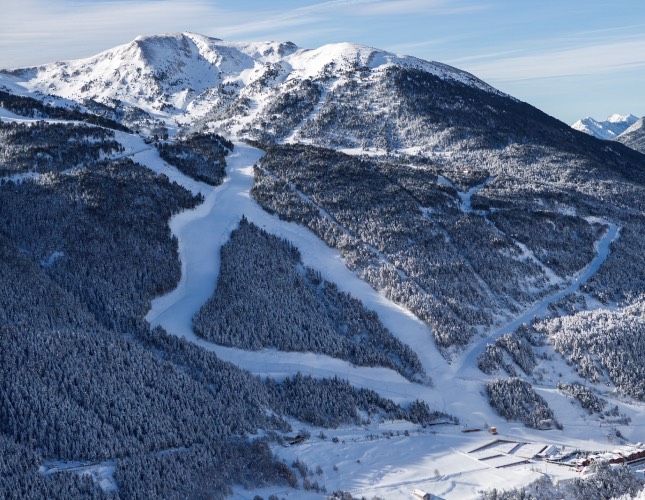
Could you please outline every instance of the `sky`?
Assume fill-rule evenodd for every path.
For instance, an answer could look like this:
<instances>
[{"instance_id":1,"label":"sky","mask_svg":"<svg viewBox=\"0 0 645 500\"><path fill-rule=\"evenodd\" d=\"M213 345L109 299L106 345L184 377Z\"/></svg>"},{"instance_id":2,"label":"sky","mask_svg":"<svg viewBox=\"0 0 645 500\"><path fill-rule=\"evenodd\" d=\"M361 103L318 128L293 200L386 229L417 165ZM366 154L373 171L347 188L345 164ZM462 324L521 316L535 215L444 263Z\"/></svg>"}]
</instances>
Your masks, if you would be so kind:
<instances>
[{"instance_id":1,"label":"sky","mask_svg":"<svg viewBox=\"0 0 645 500\"><path fill-rule=\"evenodd\" d=\"M127 42L139 35L189 31L233 41L289 40L301 47L313 48L328 43L348 41L449 64L470 72L497 88L533 105L570 124L587 115L601 120L614 113L645 116L645 1L641 0L315 0L173 0L0 0L0 68L26 67L49 62L85 57Z\"/></svg>"}]
</instances>

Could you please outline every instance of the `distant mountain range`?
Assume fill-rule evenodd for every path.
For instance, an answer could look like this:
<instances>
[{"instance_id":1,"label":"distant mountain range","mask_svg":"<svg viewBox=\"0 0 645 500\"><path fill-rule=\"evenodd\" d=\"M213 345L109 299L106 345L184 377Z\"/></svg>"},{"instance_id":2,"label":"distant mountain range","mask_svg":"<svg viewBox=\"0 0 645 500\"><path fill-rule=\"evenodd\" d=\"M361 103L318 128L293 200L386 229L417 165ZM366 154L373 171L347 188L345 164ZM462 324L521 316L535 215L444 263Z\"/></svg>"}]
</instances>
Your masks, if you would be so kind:
<instances>
[{"instance_id":1,"label":"distant mountain range","mask_svg":"<svg viewBox=\"0 0 645 500\"><path fill-rule=\"evenodd\" d=\"M638 117L630 114L626 115L613 114L603 121L598 121L591 117L587 117L577 121L571 127L600 139L607 140L614 139L621 134L636 122L638 121Z\"/></svg>"},{"instance_id":2,"label":"distant mountain range","mask_svg":"<svg viewBox=\"0 0 645 500\"><path fill-rule=\"evenodd\" d=\"M645 132L644 119L635 116L631 114L625 115L613 114L603 121L599 121L589 117L576 121L572 126L572 128L602 140L614 140L640 152L645 153Z\"/></svg>"}]
</instances>

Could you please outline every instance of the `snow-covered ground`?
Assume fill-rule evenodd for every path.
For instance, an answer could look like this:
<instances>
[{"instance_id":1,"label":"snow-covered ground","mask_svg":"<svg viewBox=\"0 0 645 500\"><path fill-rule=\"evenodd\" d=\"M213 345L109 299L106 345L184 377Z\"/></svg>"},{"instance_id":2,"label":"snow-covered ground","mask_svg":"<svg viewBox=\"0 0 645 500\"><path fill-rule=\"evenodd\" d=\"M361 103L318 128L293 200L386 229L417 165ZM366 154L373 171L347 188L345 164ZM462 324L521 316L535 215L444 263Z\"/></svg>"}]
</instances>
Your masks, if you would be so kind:
<instances>
[{"instance_id":1,"label":"snow-covered ground","mask_svg":"<svg viewBox=\"0 0 645 500\"><path fill-rule=\"evenodd\" d=\"M460 206L461 210L465 213L469 213L473 212L471 203L472 197L479 191L486 187L487 184L494 180L494 177L490 177L483 182L479 184L472 187L465 192L459 191L457 192L461 202Z\"/></svg>"},{"instance_id":2,"label":"snow-covered ground","mask_svg":"<svg viewBox=\"0 0 645 500\"><path fill-rule=\"evenodd\" d=\"M611 243L619 237L619 229L614 223L607 223L608 229L604 235L595 245L596 255L590 263L575 276L571 280L569 285L544 298L529 308L510 322L492 331L472 345L461 359L458 372L459 376L466 376L474 374L481 374L477 368L477 357L484 351L487 344L492 343L501 336L514 331L523 324L530 324L533 319L543 317L547 314L549 305L575 292L595 274L596 274L609 255Z\"/></svg>"},{"instance_id":3,"label":"snow-covered ground","mask_svg":"<svg viewBox=\"0 0 645 500\"><path fill-rule=\"evenodd\" d=\"M109 493L116 492L118 489L114 476L116 469L116 461L112 460L99 462L73 461L51 460L43 463L40 468L41 474L47 476L63 472L70 473L75 473L81 476L89 476L96 485L105 492Z\"/></svg>"},{"instance_id":4,"label":"snow-covered ground","mask_svg":"<svg viewBox=\"0 0 645 500\"><path fill-rule=\"evenodd\" d=\"M170 222L171 230L178 237L182 276L176 289L153 301L147 319L153 325L162 325L168 332L182 337L253 373L279 379L299 372L318 377L340 376L358 387L368 388L403 405L420 398L430 406L458 417L462 426L442 425L422 430L407 422L372 423L369 427L349 427L324 431L328 439L317 438L318 429L309 428L313 438L296 447L285 448L276 444L274 451L289 463L297 458L307 463L313 471L319 465L323 473L311 477L329 490L345 489L356 495L409 498L414 487L447 498L471 498L481 489L523 485L545 473L564 479L575 474L570 469L534 463L497 470L468 453L493 438L485 432L463 433L461 428L497 426L501 438L552 444L589 450L611 449L614 445L607 441L607 433L618 428L632 441L645 441L645 405L607 397L611 404L618 404L621 412L632 418L632 425L603 428L595 421L588 421L570 399L551 387L535 387L565 423L565 430L538 431L504 421L488 405L483 390L483 375L474 369L476 357L487 342L544 313L549 304L576 290L597 271L609 254L610 243L619 236L619 227L606 223L609 229L596 245L597 256L568 286L545 298L510 323L492 332L472 347L460 362L450 365L436 348L429 327L405 309L385 298L346 267L340 254L303 226L283 221L263 210L249 195L253 180L253 165L264 153L239 142L228 159L227 176L222 186L213 187L192 179L163 161L156 150L137 136L116 131L116 138L126 149L119 157L127 156L204 197L204 202L194 209L175 215ZM220 250L243 215L269 232L289 240L300 250L304 264L320 271L324 279L336 283L340 289L360 299L368 309L374 310L388 329L417 353L432 382L432 386L411 383L392 370L380 368L357 367L345 361L311 353L292 353L269 350L253 352L219 346L196 337L192 328L192 317L214 292L220 264ZM60 462L44 463L40 472L47 474L69 471L89 475L106 491L114 488L114 463ZM258 492L235 489L236 498L251 498L256 494L296 498L320 498L324 494L277 488L269 488ZM574 380L575 374L562 362L563 381ZM461 197L461 208L467 210L474 191Z\"/></svg>"},{"instance_id":5,"label":"snow-covered ground","mask_svg":"<svg viewBox=\"0 0 645 500\"><path fill-rule=\"evenodd\" d=\"M574 291L594 274L608 256L610 243L618 236L618 228L613 224L596 246L597 256L568 286L545 298L510 323L494 331L471 348L460 363L450 365L435 348L429 328L406 310L386 299L347 268L340 255L303 226L283 221L263 210L250 196L253 166L263 152L238 142L228 160L227 177L222 185L214 188L188 178L163 162L153 148L136 154L133 158L205 197L205 202L195 209L178 214L169 222L173 232L178 238L183 277L176 289L154 301L146 319L153 325L162 325L168 332L182 337L256 374L281 378L300 372L317 377L337 376L347 379L355 386L372 389L384 396L404 404L418 398L426 401L433 407L459 417L464 426L482 428L496 425L502 438L578 447L585 450L605 449L613 445L607 442L607 429L574 424L561 431L538 431L504 421L490 408L483 393L482 374L475 370L477 356L486 343L545 312L549 304ZM311 353L288 353L275 350L247 351L215 345L197 337L192 328L192 318L204 302L213 294L219 270L221 246L227 242L242 215L269 232L289 240L299 249L305 264L321 272L323 277L361 300L367 308L375 310L386 327L415 350L433 381L432 386L411 383L392 370L354 366L347 362ZM478 490L499 486L510 487L524 484L544 473L544 465L527 464L501 470L482 463L466 453L490 439L486 433L464 433L456 426L441 426L420 432L411 423L374 424L367 428L347 428L326 432L328 439L312 439L295 448L275 447L276 453L288 461L299 457L313 467L320 465L323 470L319 483L330 491L341 488L365 496L381 495L387 498L406 498L415 487L449 498L466 498L476 496ZM553 389L540 388L557 414L566 414L574 421L580 413L567 398ZM305 498L304 491L282 490L273 488L259 493ZM635 422L645 416L645 408L622 405ZM551 467L547 472L563 479L576 474L566 468ZM644 439L643 427L630 427L633 439ZM382 433L395 428L402 435L385 438ZM254 493L236 490L238 498L253 498ZM339 444L332 441L331 436L339 437ZM461 206L468 206L468 194ZM322 495L311 493L313 499Z\"/></svg>"},{"instance_id":6,"label":"snow-covered ground","mask_svg":"<svg viewBox=\"0 0 645 500\"><path fill-rule=\"evenodd\" d=\"M497 426L501 438L578 447L587 450L602 450L614 446L606 440L608 429L587 421L569 399L550 387L535 387L564 422L572 422L562 431L538 431L504 421L488 405L483 390L483 375L474 369L476 358L487 342L546 312L549 304L576 290L597 271L608 255L611 242L618 237L619 227L606 223L608 230L596 246L597 256L568 286L545 298L508 324L492 332L472 347L458 363L450 365L436 348L429 327L405 309L385 298L346 267L340 254L303 226L283 221L263 210L249 195L253 182L253 166L264 153L239 142L228 159L227 176L222 186L213 187L192 179L163 161L156 150L137 136L117 131L114 136L126 149L119 157L127 156L205 198L195 209L176 214L169 223L178 240L183 275L176 289L153 301L147 319L153 325L162 325L168 332L182 337L254 373L279 379L299 372L318 377L340 376L358 387L368 388L403 405L420 398L432 407L457 416L465 427ZM396 372L385 368L357 367L345 361L311 353L292 353L268 350L254 352L218 346L197 337L192 328L192 317L214 292L220 264L220 250L243 215L269 232L292 242L300 251L304 264L321 272L322 277L361 300L367 308L376 311L384 325L418 354L425 370L433 382L431 386L411 383ZM446 498L466 498L476 496L479 490L502 485L509 487L525 484L543 473L543 464L527 464L501 470L482 463L467 453L491 439L487 433L462 433L461 427L444 425L422 430L405 421L325 431L327 439L313 438L298 447L286 448L276 445L275 452L289 462L298 457L315 469L319 464L323 472L317 480L329 490L344 489L357 495L407 498L415 487ZM113 464L47 462L40 471L46 474L68 471L89 475L105 490L113 489ZM634 423L628 427L620 426L621 431L633 441L645 441L645 405L610 398ZM302 490L272 488L258 493L283 497L307 498ZM553 467L547 473L563 478L572 476L569 469ZM468 212L474 189L461 196L461 208ZM235 491L235 497L252 498L257 492ZM5 180L18 181L30 176L21 174ZM310 493L311 498L320 498L322 493ZM318 429L310 429L313 437L319 433ZM3 113L3 119L18 119Z\"/></svg>"},{"instance_id":7,"label":"snow-covered ground","mask_svg":"<svg viewBox=\"0 0 645 500\"><path fill-rule=\"evenodd\" d=\"M320 97L318 101L312 110L293 130L288 137L283 140L285 144L298 142L300 140L299 135L300 130L305 123L315 118L326 101L328 96L342 81L339 79L330 85L322 89Z\"/></svg>"},{"instance_id":8,"label":"snow-covered ground","mask_svg":"<svg viewBox=\"0 0 645 500\"><path fill-rule=\"evenodd\" d=\"M182 277L177 287L168 294L154 300L146 318L153 326L161 325L170 333L183 337L252 372L282 378L300 371L319 377L341 375L361 387L371 387L388 397L408 402L419 397L419 391L427 391L427 399L435 406L444 403L432 396L438 394L424 386L410 383L395 371L383 368L356 367L347 362L311 353L287 353L274 350L250 351L219 346L196 337L192 327L192 318L214 292L220 264L220 248L229 240L232 230L237 227L242 215L269 232L292 242L300 251L304 264L320 271L324 279L337 283L340 289L361 299L366 307L376 311L384 324L417 352L427 373L432 374L448 367L447 363L437 350L425 348L433 341L427 326L406 310L386 299L348 269L337 251L330 248L312 232L300 225L283 221L263 210L249 195L253 180L252 165L263 155L260 150L238 143L228 161L226 182L215 188L188 178L186 187L205 196L205 202L194 210L185 211L173 217L170 223L171 229L179 241L179 251L182 264ZM135 159L180 182L183 175L172 170L151 150L146 152L146 159L134 154Z\"/></svg>"},{"instance_id":9,"label":"snow-covered ground","mask_svg":"<svg viewBox=\"0 0 645 500\"><path fill-rule=\"evenodd\" d=\"M317 377L338 376L403 404L419 398L435 408L459 417L462 426L441 425L421 430L408 422L376 422L366 427L349 426L325 431L326 439L316 437L320 429L309 429L313 437L300 445L287 448L276 445L273 450L290 464L296 457L321 472L311 477L330 491L341 489L366 497L409 498L414 487L445 498L470 498L483 488L521 486L545 473L561 478L572 477L576 472L538 462L498 470L469 452L493 440L487 432L462 433L462 428L497 426L500 438L532 443L545 443L590 450L612 449L607 437L618 428L632 441L645 441L645 404L620 400L612 394L602 395L633 420L630 426L603 427L551 386L535 386L565 425L565 430L538 431L505 421L489 407L482 384L486 378L475 368L477 356L490 341L547 312L548 305L573 292L596 273L609 254L610 244L619 236L619 227L603 221L609 230L596 244L596 256L575 278L509 322L488 332L452 365L437 351L429 327L403 308L385 298L347 268L340 255L302 225L285 222L264 211L249 195L253 180L252 166L264 153L239 142L228 159L227 176L222 186L214 187L198 182L164 162L155 149L138 136L116 131L116 138L127 150L118 157L127 156L204 197L204 202L194 209L175 215L169 224L178 241L183 276L175 290L154 300L146 320L254 373L281 379L299 371ZM192 317L214 292L220 265L220 250L243 215L272 234L285 238L300 250L304 264L319 271L321 275L377 313L385 326L417 353L433 385L413 384L390 369L357 367L345 361L310 353L281 352L276 350L247 351L219 346L197 337L192 328ZM312 51L290 47L285 56L276 56L284 48L276 43L247 44L223 42L190 33L166 37L147 37L88 59L40 68L26 80L0 75L0 82L18 93L28 94L54 81L63 82L54 90L61 96L75 98L87 82L93 85L87 97L138 97L126 102L139 105L168 124L171 137L176 131L175 117L189 123L212 107L212 94L203 91L219 83L239 83L242 88L261 75L264 63L280 62L285 72L278 80L317 76L329 61L342 60L348 67L358 63L382 70L395 63L409 67L421 66L432 74L496 92L472 76L437 63L429 63L351 44L332 44ZM171 85L164 89L175 109L167 112L146 103L155 79L140 78L137 67L149 70L140 54L143 44L154 49L155 64L174 71L185 62L180 53L174 61L155 48L186 41L190 47L187 70L196 92ZM43 475L67 471L90 475L103 489L114 490L114 462L93 463L52 461L41 465ZM260 491L235 490L235 497L252 498L256 494L295 498L319 498L323 495L290 489L270 488ZM235 132L254 119L266 102L267 93L252 96L250 113L231 129ZM492 179L459 194L461 211L472 212L471 197ZM566 383L577 376L561 359L554 365ZM105 87L103 79L116 67L120 72L119 85ZM35 122L0 108L0 120ZM332 86L326 87L308 119L318 113ZM346 153L381 155L384 151L353 149ZM3 180L19 182L31 174L19 174ZM84 69L83 78L67 78L76 69ZM543 269L555 285L563 280ZM284 142L295 140L301 123ZM535 259L529 249L523 246L524 257ZM56 251L42 265L62 256ZM439 181L455 187L449 180L440 176Z\"/></svg>"}]
</instances>

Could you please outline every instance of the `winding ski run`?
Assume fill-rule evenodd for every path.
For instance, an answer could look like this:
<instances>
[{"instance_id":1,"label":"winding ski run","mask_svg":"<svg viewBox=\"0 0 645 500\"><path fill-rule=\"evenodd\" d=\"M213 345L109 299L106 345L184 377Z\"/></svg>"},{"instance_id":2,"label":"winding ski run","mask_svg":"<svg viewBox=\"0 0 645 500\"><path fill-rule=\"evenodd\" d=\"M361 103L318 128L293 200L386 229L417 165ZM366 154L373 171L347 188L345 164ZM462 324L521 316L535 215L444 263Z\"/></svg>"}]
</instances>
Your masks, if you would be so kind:
<instances>
[{"instance_id":1,"label":"winding ski run","mask_svg":"<svg viewBox=\"0 0 645 500\"><path fill-rule=\"evenodd\" d=\"M237 227L242 216L272 234L288 240L299 249L304 264L319 271L324 279L336 283L340 289L360 299L367 308L377 312L383 324L418 353L426 371L430 376L439 368L448 369L448 364L436 349L426 348L433 343L431 333L427 326L406 310L386 299L348 269L337 251L329 247L313 233L301 225L283 221L265 211L251 198L249 193L253 183L253 166L263 155L262 151L241 143L237 143L227 162L227 177L222 185L215 188L193 180L163 162L153 149L133 155L133 159L174 180L193 192L202 194L206 201L194 209L178 213L170 221L171 232L178 238L182 275L178 286L169 293L154 300L146 318L152 326L160 325L169 333L183 338L255 374L270 376L279 380L299 372L319 378L337 376L348 379L355 386L373 389L382 395L401 403L410 402L420 397L436 407L443 408L444 402L436 391L427 386L412 383L393 370L376 367L357 367L345 361L313 353L283 352L272 349L249 351L221 346L197 337L192 326L192 320L199 308L213 295L220 266L220 249L230 238L231 232ZM134 149L136 145L125 145Z\"/></svg>"},{"instance_id":2,"label":"winding ski run","mask_svg":"<svg viewBox=\"0 0 645 500\"><path fill-rule=\"evenodd\" d=\"M498 329L472 346L459 363L450 365L435 347L429 328L407 310L385 298L346 267L338 251L329 247L311 231L301 225L283 221L262 209L249 195L253 182L253 165L264 155L262 151L242 143L235 143L235 150L227 157L227 176L221 186L213 187L190 178L164 162L153 147L144 148L140 138L122 133L118 138L132 153L133 159L168 177L193 192L204 196L204 202L194 209L179 213L170 220L171 231L178 239L182 271L180 283L173 291L154 300L146 317L151 326L160 325L169 333L183 338L252 373L280 380L299 372L318 378L337 376L346 379L356 387L372 389L381 395L403 405L417 399L426 400L431 407L448 412L467 422L475 418L494 422L500 419L486 404L477 405L477 413L473 414L473 402L482 398L479 383L463 373L476 369L476 358L488 342L545 312L549 304L576 290L598 270L609 254L610 243L619 235L618 228L612 224L596 246L596 257L569 285L532 306L514 321ZM376 312L383 323L396 337L410 346L418 355L426 372L433 381L433 386L412 383L392 370L379 367L358 367L345 361L314 353L284 352L273 349L250 351L217 345L196 336L192 326L193 317L214 292L220 267L220 248L227 243L242 216L272 234L288 240L300 250L304 264L319 271L324 279L336 283L340 290L347 292L362 301L365 307Z\"/></svg>"}]
</instances>

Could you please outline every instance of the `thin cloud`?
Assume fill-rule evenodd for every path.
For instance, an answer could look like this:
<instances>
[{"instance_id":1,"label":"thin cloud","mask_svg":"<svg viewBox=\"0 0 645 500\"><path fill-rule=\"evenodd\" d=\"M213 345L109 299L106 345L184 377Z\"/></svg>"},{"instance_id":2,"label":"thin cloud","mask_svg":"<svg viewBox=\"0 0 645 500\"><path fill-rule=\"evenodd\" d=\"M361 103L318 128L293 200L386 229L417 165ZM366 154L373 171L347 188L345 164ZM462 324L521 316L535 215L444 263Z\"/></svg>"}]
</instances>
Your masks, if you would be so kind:
<instances>
[{"instance_id":1,"label":"thin cloud","mask_svg":"<svg viewBox=\"0 0 645 500\"><path fill-rule=\"evenodd\" d=\"M248 8L250 2L228 3L205 0L185 0L181 2L162 0L22 0L0 0L0 9L3 13L3 29L0 33L0 68L35 65L57 60L85 57L128 41L141 34L155 34L183 31L191 31L233 40L257 39L292 40L299 44L321 44L339 40L350 41L361 39L367 43L377 44L378 34L371 33L361 20L367 18L384 20L417 14L426 17L445 14L468 13L484 8L483 4L470 5L460 0L329 0L289 9L277 9L266 3L262 7Z\"/></svg>"},{"instance_id":2,"label":"thin cloud","mask_svg":"<svg viewBox=\"0 0 645 500\"><path fill-rule=\"evenodd\" d=\"M513 81L581 75L598 75L639 68L645 68L645 40L626 40L609 43L601 43L580 47L558 50L545 51L541 53L495 59L462 65L463 68L482 78L497 81Z\"/></svg>"},{"instance_id":3,"label":"thin cloud","mask_svg":"<svg viewBox=\"0 0 645 500\"><path fill-rule=\"evenodd\" d=\"M363 16L400 15L418 13L422 13L426 15L433 15L468 14L488 9L486 4L458 5L454 0L377 0L371 1L359 2L352 4L350 11L354 14Z\"/></svg>"},{"instance_id":4,"label":"thin cloud","mask_svg":"<svg viewBox=\"0 0 645 500\"><path fill-rule=\"evenodd\" d=\"M28 0L12 3L11 7L5 6L6 0L1 0L0 7L3 11L3 29L0 35L0 68L40 64L54 60L84 57L128 41L141 34L143 29L148 33L173 32L198 28L195 20L202 20L214 15L214 9L200 1L188 1L180 3L155 0L144 2L131 2L120 0L105 2L83 2L73 1L53 2L45 0Z\"/></svg>"},{"instance_id":5,"label":"thin cloud","mask_svg":"<svg viewBox=\"0 0 645 500\"><path fill-rule=\"evenodd\" d=\"M306 26L316 24L337 24L340 17L348 17L363 18L367 16L375 17L379 16L406 15L417 13L427 16L477 12L487 8L486 4L468 5L457 5L456 0L333 0L284 11L278 11L268 10L245 14L245 21L234 23L225 27L219 27L219 32L225 35L255 35L267 33L274 33L280 29Z\"/></svg>"}]
</instances>

